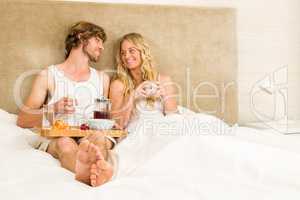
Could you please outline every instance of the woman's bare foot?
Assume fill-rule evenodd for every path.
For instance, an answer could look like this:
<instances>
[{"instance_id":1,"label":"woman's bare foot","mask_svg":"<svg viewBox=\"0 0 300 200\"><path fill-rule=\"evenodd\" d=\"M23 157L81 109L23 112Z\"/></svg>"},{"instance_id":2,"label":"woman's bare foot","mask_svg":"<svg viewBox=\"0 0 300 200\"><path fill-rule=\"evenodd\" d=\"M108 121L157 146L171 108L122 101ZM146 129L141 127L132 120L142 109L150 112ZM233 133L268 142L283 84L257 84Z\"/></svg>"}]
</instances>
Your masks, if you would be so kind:
<instances>
[{"instance_id":1,"label":"woman's bare foot","mask_svg":"<svg viewBox=\"0 0 300 200\"><path fill-rule=\"evenodd\" d=\"M113 175L113 170L112 166L108 162L103 159L103 156L100 156L98 160L98 157L96 163L93 163L91 167L90 174L90 182L91 186L96 187L102 185L110 180ZM100 150L99 153L101 154Z\"/></svg>"},{"instance_id":2,"label":"woman's bare foot","mask_svg":"<svg viewBox=\"0 0 300 200\"><path fill-rule=\"evenodd\" d=\"M76 156L75 175L75 179L79 181L87 184L90 185L90 170L93 163L97 163L95 162L100 159L102 155L99 154L100 151L99 151L97 146L87 140L84 140L80 143L79 148Z\"/></svg>"}]
</instances>

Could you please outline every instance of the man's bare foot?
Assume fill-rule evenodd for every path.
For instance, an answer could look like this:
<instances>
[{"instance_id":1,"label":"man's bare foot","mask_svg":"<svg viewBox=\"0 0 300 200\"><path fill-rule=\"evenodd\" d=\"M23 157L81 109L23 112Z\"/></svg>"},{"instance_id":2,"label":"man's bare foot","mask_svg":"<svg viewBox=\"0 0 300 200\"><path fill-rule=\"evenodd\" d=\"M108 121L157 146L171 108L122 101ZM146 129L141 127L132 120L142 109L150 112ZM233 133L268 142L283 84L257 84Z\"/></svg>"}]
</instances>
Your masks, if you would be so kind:
<instances>
[{"instance_id":1,"label":"man's bare foot","mask_svg":"<svg viewBox=\"0 0 300 200\"><path fill-rule=\"evenodd\" d=\"M110 180L113 175L113 170L112 166L108 162L103 159L103 156L99 156L101 157L97 157L97 159L96 163L93 163L91 167L90 174L90 182L91 186L96 187L102 185ZM100 150L99 153L101 154ZM98 159L99 158L101 159Z\"/></svg>"},{"instance_id":2,"label":"man's bare foot","mask_svg":"<svg viewBox=\"0 0 300 200\"><path fill-rule=\"evenodd\" d=\"M79 181L90 185L90 170L93 163L97 163L95 162L100 159L101 155L99 153L97 146L87 140L83 140L79 145L79 148L76 156L75 175L75 179Z\"/></svg>"}]
</instances>

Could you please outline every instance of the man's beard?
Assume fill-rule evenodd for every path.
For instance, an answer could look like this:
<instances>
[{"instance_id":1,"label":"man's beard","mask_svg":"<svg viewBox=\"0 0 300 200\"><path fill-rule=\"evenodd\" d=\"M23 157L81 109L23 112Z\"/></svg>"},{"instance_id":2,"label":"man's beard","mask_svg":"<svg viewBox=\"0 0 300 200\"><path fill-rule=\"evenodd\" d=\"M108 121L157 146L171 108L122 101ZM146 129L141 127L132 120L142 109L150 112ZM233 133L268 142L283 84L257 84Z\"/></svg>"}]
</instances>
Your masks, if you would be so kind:
<instances>
[{"instance_id":1,"label":"man's beard","mask_svg":"<svg viewBox=\"0 0 300 200\"><path fill-rule=\"evenodd\" d=\"M87 45L83 45L83 53L88 56L90 62L98 62L99 58L99 57L94 56L90 53L88 53L90 52L86 49Z\"/></svg>"}]
</instances>

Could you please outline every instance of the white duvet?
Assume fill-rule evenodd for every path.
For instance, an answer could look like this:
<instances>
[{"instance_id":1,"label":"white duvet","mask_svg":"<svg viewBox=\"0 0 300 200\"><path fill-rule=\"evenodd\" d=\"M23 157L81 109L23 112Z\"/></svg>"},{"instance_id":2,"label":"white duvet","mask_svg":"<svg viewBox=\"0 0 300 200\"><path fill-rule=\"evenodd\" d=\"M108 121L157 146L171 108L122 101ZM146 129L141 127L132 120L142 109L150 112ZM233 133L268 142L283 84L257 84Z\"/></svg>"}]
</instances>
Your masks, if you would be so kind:
<instances>
[{"instance_id":1,"label":"white duvet","mask_svg":"<svg viewBox=\"0 0 300 200\"><path fill-rule=\"evenodd\" d=\"M210 116L203 115L185 116L185 118L195 118L210 125L206 127L200 127L201 131L183 135L175 126L176 134L171 135L163 131L157 134L157 129L151 129L152 137L136 136L121 144L116 150L118 154L118 175L114 180L98 188L92 188L74 180L74 174L60 167L59 163L48 154L33 149L30 145L36 136L30 131L16 127L15 122L16 116L0 110L0 193L1 199L41 199L45 200L62 199L105 199L109 200L120 199L195 199L199 200L242 199L256 200L267 199L285 199L289 200L300 199L300 154L297 148L290 148L288 145L290 141L282 136L270 135L266 137L265 133L252 129L240 127L235 127L225 134L213 134L210 130L216 130L217 125L224 124ZM165 121L178 122L184 118L176 115L164 119ZM142 141L142 145L137 145L133 148L126 151L135 141ZM294 138L292 142L295 147L296 143Z\"/></svg>"}]
</instances>

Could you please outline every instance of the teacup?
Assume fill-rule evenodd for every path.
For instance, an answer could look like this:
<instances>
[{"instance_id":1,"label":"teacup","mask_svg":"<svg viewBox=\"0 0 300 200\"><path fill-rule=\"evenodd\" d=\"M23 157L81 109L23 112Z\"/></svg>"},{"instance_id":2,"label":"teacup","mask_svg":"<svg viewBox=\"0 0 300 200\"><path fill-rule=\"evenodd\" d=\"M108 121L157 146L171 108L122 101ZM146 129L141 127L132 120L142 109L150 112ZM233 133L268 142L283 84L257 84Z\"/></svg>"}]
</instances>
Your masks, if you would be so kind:
<instances>
[{"instance_id":1,"label":"teacup","mask_svg":"<svg viewBox=\"0 0 300 200\"><path fill-rule=\"evenodd\" d=\"M146 96L154 96L156 94L158 87L158 85L154 82L147 82L149 83L144 86L144 90L146 94Z\"/></svg>"}]
</instances>

